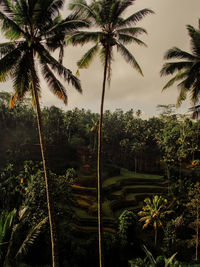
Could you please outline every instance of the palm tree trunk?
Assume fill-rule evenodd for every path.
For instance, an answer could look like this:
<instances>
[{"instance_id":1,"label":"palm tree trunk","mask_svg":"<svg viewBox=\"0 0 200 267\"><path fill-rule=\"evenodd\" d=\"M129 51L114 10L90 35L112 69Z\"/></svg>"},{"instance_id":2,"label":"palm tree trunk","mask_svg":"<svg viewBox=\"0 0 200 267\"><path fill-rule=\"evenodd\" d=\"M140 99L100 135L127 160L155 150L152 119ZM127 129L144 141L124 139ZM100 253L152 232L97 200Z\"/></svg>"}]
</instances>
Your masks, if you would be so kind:
<instances>
[{"instance_id":1,"label":"palm tree trunk","mask_svg":"<svg viewBox=\"0 0 200 267\"><path fill-rule=\"evenodd\" d=\"M50 228L51 239L52 255L52 266L55 267L59 267L58 251L57 246L56 230L54 205L53 196L53 188L48 169L46 159L46 153L43 140L42 121L41 112L38 94L37 87L37 74L35 69L34 58L34 57L32 52L31 59L31 63L32 79L33 93L36 106L36 112L38 131L39 138L42 158L44 175L45 180L46 192L47 203L48 213Z\"/></svg>"},{"instance_id":2,"label":"palm tree trunk","mask_svg":"<svg viewBox=\"0 0 200 267\"><path fill-rule=\"evenodd\" d=\"M100 113L98 129L98 148L97 163L97 167L98 191L98 229L99 249L99 267L103 267L103 263L102 240L102 232L103 228L102 221L102 202L101 198L102 188L102 168L101 170L102 164L102 133L103 115L103 111L104 101L106 82L107 73L108 61L108 47L106 50L106 54L104 70L103 82L102 91L101 102L100 109Z\"/></svg>"},{"instance_id":3,"label":"palm tree trunk","mask_svg":"<svg viewBox=\"0 0 200 267\"><path fill-rule=\"evenodd\" d=\"M50 228L51 239L52 253L52 265L53 267L57 267L59 266L58 253L57 246L56 229L55 218L54 203L53 198L52 185L50 180L50 176L48 171L46 159L46 153L43 140L42 126L42 122L40 105L37 91L33 85L34 89L34 94L36 105L37 122L39 138L43 165L44 175L45 179L46 193L47 201L48 213Z\"/></svg>"}]
</instances>

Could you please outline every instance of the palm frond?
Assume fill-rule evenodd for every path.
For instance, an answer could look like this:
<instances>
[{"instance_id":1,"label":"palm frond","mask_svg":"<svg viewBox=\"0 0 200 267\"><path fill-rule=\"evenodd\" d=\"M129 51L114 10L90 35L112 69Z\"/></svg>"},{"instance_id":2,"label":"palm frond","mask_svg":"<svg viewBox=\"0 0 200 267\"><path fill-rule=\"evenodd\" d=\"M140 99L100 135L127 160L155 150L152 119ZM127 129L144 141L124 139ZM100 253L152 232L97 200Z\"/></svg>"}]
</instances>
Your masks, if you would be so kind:
<instances>
[{"instance_id":1,"label":"palm frond","mask_svg":"<svg viewBox=\"0 0 200 267\"><path fill-rule=\"evenodd\" d=\"M153 264L154 267L157 266L156 260L154 258L151 252L147 249L145 245L143 245L143 249L146 255L149 259L151 264Z\"/></svg>"},{"instance_id":2,"label":"palm frond","mask_svg":"<svg viewBox=\"0 0 200 267\"><path fill-rule=\"evenodd\" d=\"M75 30L77 33L77 30L84 27L85 28L89 27L89 23L86 21L82 21L84 20L77 19L77 15L75 14L75 15L71 16L73 15L68 16L65 20L63 20L59 23L58 23L47 31L45 32L46 40L46 44L48 48L52 51L54 51L58 48L60 48L66 44L65 40L66 36L70 36L70 35L74 34Z\"/></svg>"},{"instance_id":3,"label":"palm frond","mask_svg":"<svg viewBox=\"0 0 200 267\"><path fill-rule=\"evenodd\" d=\"M177 100L176 106L179 107L184 100L186 100L187 96L188 90L184 85L185 80L182 81L182 82L178 84L179 94Z\"/></svg>"},{"instance_id":4,"label":"palm frond","mask_svg":"<svg viewBox=\"0 0 200 267\"><path fill-rule=\"evenodd\" d=\"M42 62L48 64L51 68L53 70L60 76L64 78L65 81L72 84L72 85L77 91L82 92L81 83L80 85L80 80L72 74L71 70L70 70L66 68L58 61L53 57L51 55L41 44L38 44L35 48Z\"/></svg>"},{"instance_id":5,"label":"palm frond","mask_svg":"<svg viewBox=\"0 0 200 267\"><path fill-rule=\"evenodd\" d=\"M58 16L59 10L63 7L64 3L64 0L36 0L36 3L34 7L34 22L36 23L37 27L41 29L41 30L45 30L47 26L47 28L51 27L53 24L53 19Z\"/></svg>"},{"instance_id":6,"label":"palm frond","mask_svg":"<svg viewBox=\"0 0 200 267\"><path fill-rule=\"evenodd\" d=\"M30 83L31 77L30 64L31 64L28 53L24 53L24 54L20 59L14 68L13 73L12 71L13 85L14 89L17 94L17 98L20 99L24 99L24 97L30 90Z\"/></svg>"},{"instance_id":7,"label":"palm frond","mask_svg":"<svg viewBox=\"0 0 200 267\"><path fill-rule=\"evenodd\" d=\"M93 42L95 43L99 41L102 35L102 33L100 32L90 32L81 31L77 32L76 32L72 35L68 35L66 38L66 44L69 45L69 44L76 45L83 45L89 42Z\"/></svg>"},{"instance_id":8,"label":"palm frond","mask_svg":"<svg viewBox=\"0 0 200 267\"><path fill-rule=\"evenodd\" d=\"M12 40L17 39L22 35L20 34L26 35L24 31L11 19L7 17L4 13L0 11L0 21L2 22L2 26L1 29L5 36L10 39Z\"/></svg>"},{"instance_id":9,"label":"palm frond","mask_svg":"<svg viewBox=\"0 0 200 267\"><path fill-rule=\"evenodd\" d=\"M2 58L0 60L0 81L6 81L8 77L8 75L12 73L12 71L16 65L16 61L17 63L20 58L24 47L23 45L12 50L8 53Z\"/></svg>"},{"instance_id":10,"label":"palm frond","mask_svg":"<svg viewBox=\"0 0 200 267\"><path fill-rule=\"evenodd\" d=\"M141 20L147 15L151 14L155 14L154 13L152 10L148 9L143 9L133 14L127 18L123 20L120 20L118 24L118 27L131 26L133 24L135 24Z\"/></svg>"},{"instance_id":11,"label":"palm frond","mask_svg":"<svg viewBox=\"0 0 200 267\"><path fill-rule=\"evenodd\" d=\"M68 100L65 88L64 87L60 82L55 76L48 66L47 64L42 64L42 72L43 76L47 82L51 90L58 98L62 99L65 104L67 104L67 100Z\"/></svg>"},{"instance_id":12,"label":"palm frond","mask_svg":"<svg viewBox=\"0 0 200 267\"><path fill-rule=\"evenodd\" d=\"M179 71L173 78L169 80L163 88L162 90L164 90L170 87L176 82L183 79L184 78L188 75L188 71Z\"/></svg>"},{"instance_id":13,"label":"palm frond","mask_svg":"<svg viewBox=\"0 0 200 267\"><path fill-rule=\"evenodd\" d=\"M81 59L77 62L77 64L80 69L84 68L88 68L92 61L94 57L98 52L99 51L99 47L98 43L95 45L85 53Z\"/></svg>"},{"instance_id":14,"label":"palm frond","mask_svg":"<svg viewBox=\"0 0 200 267\"><path fill-rule=\"evenodd\" d=\"M5 43L1 43L0 46L0 58L1 58L12 51L16 48L16 44L12 42L7 42Z\"/></svg>"},{"instance_id":15,"label":"palm frond","mask_svg":"<svg viewBox=\"0 0 200 267\"><path fill-rule=\"evenodd\" d=\"M141 75L143 75L142 71L139 65L134 57L124 45L120 43L118 43L117 46L117 48L126 61L132 65L134 69L135 68Z\"/></svg>"},{"instance_id":16,"label":"palm frond","mask_svg":"<svg viewBox=\"0 0 200 267\"><path fill-rule=\"evenodd\" d=\"M198 78L194 81L191 92L190 97L192 103L195 104L198 102L200 95L200 79Z\"/></svg>"},{"instance_id":17,"label":"palm frond","mask_svg":"<svg viewBox=\"0 0 200 267\"><path fill-rule=\"evenodd\" d=\"M187 29L190 37L191 37L191 48L194 54L195 55L199 57L200 55L200 31L199 29L195 29L193 26L189 25L187 25Z\"/></svg>"},{"instance_id":18,"label":"palm frond","mask_svg":"<svg viewBox=\"0 0 200 267\"><path fill-rule=\"evenodd\" d=\"M72 31L72 33L76 30L80 29L81 28L88 28L90 24L89 23L88 21L84 20L82 20L78 18L76 13L72 14L69 15L69 16L58 23L55 23L55 25L47 31L45 32L45 36L54 36L58 34L63 34L67 35L71 33Z\"/></svg>"},{"instance_id":19,"label":"palm frond","mask_svg":"<svg viewBox=\"0 0 200 267\"><path fill-rule=\"evenodd\" d=\"M186 70L192 67L193 63L194 62L185 61L181 61L179 62L169 62L164 64L160 72L161 76L172 74L177 71L184 70Z\"/></svg>"},{"instance_id":20,"label":"palm frond","mask_svg":"<svg viewBox=\"0 0 200 267\"><path fill-rule=\"evenodd\" d=\"M166 259L165 266L166 267L171 266L172 263L174 259L177 254L177 252L175 253L168 259Z\"/></svg>"},{"instance_id":21,"label":"palm frond","mask_svg":"<svg viewBox=\"0 0 200 267\"><path fill-rule=\"evenodd\" d=\"M170 49L165 53L164 58L165 59L169 59L173 58L178 59L186 59L190 61L192 61L196 59L197 58L193 55L180 49L176 47L174 47Z\"/></svg>"},{"instance_id":22,"label":"palm frond","mask_svg":"<svg viewBox=\"0 0 200 267\"><path fill-rule=\"evenodd\" d=\"M40 234L42 226L45 224L48 218L47 216L46 218L45 218L41 221L34 227L32 228L28 234L25 239L22 243L15 256L15 258L16 258L23 253L26 254L29 246L31 246L35 241L39 234Z\"/></svg>"},{"instance_id":23,"label":"palm frond","mask_svg":"<svg viewBox=\"0 0 200 267\"><path fill-rule=\"evenodd\" d=\"M147 46L146 45L144 42L137 38L133 36L126 34L121 34L120 32L118 39L119 37L119 42L120 40L123 44L127 44L134 43L134 42L138 44L139 45Z\"/></svg>"},{"instance_id":24,"label":"palm frond","mask_svg":"<svg viewBox=\"0 0 200 267\"><path fill-rule=\"evenodd\" d=\"M129 0L126 0L122 1L113 1L113 8L111 13L112 15L110 19L111 22L112 20L114 25L115 25L115 21L117 21L120 16L127 10L127 8L133 4L133 1Z\"/></svg>"},{"instance_id":25,"label":"palm frond","mask_svg":"<svg viewBox=\"0 0 200 267\"><path fill-rule=\"evenodd\" d=\"M11 212L5 211L2 212L0 216L0 242L3 243L4 243L6 235L7 235L7 233L10 229L13 223L14 217L15 219L16 209L13 209Z\"/></svg>"},{"instance_id":26,"label":"palm frond","mask_svg":"<svg viewBox=\"0 0 200 267\"><path fill-rule=\"evenodd\" d=\"M3 231L4 235L5 235L8 229L12 226L14 218L16 213L16 209L14 209L9 213L3 213L4 219Z\"/></svg>"},{"instance_id":27,"label":"palm frond","mask_svg":"<svg viewBox=\"0 0 200 267\"><path fill-rule=\"evenodd\" d=\"M93 2L90 7L85 0L74 0L69 3L69 9L74 11L78 12L79 16L79 17L84 19L89 17L95 19L96 17L96 15L94 9L94 5L98 5L98 3L97 2Z\"/></svg>"},{"instance_id":28,"label":"palm frond","mask_svg":"<svg viewBox=\"0 0 200 267\"><path fill-rule=\"evenodd\" d=\"M130 27L126 28L123 28L117 29L117 33L128 34L135 37L139 35L144 33L147 34L147 32L144 28L138 27Z\"/></svg>"},{"instance_id":29,"label":"palm frond","mask_svg":"<svg viewBox=\"0 0 200 267\"><path fill-rule=\"evenodd\" d=\"M2 10L6 13L11 14L12 14L13 9L13 5L11 1L9 0L2 0L1 3Z\"/></svg>"}]
</instances>

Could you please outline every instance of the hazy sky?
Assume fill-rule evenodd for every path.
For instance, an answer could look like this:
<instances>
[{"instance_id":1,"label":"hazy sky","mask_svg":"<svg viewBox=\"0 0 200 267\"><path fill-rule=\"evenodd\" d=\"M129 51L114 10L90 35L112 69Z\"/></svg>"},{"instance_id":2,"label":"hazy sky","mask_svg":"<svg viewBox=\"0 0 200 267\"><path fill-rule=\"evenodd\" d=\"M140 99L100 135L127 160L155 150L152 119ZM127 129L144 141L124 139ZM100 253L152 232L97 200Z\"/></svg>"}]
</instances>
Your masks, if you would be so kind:
<instances>
[{"instance_id":1,"label":"hazy sky","mask_svg":"<svg viewBox=\"0 0 200 267\"><path fill-rule=\"evenodd\" d=\"M125 62L121 56L114 52L114 61L112 67L112 79L110 88L107 89L105 101L105 109L115 110L117 108L121 108L126 111L132 108L135 110L140 109L148 116L152 116L156 114L156 106L159 104L175 104L178 93L176 86L169 88L166 92L161 92L162 88L170 76L161 78L159 73L163 63L163 54L171 47L176 46L184 50L190 50L190 44L186 28L187 23L197 28L200 15L200 0L136 0L134 5L130 7L128 12L125 16L144 8L151 8L155 13L154 15L149 15L136 25L141 26L147 30L148 35L139 36L148 46L147 48L134 45L129 46L129 50L132 52L139 63L144 73L144 77L141 76ZM55 105L61 107L65 110L71 109L75 107L89 109L98 113L99 109L102 81L103 67L97 58L88 69L80 71L80 77L83 89L83 95L79 94L70 86L66 84L69 100L68 105L64 106L52 93L47 91L47 85L42 81L42 86L43 92L41 101L44 106ZM89 47L69 47L65 49L65 54L64 65L75 73L76 71L76 63L87 49ZM0 90L12 90L12 83L7 84L0 84ZM181 110L185 112L190 105L188 100L182 106Z\"/></svg>"}]
</instances>

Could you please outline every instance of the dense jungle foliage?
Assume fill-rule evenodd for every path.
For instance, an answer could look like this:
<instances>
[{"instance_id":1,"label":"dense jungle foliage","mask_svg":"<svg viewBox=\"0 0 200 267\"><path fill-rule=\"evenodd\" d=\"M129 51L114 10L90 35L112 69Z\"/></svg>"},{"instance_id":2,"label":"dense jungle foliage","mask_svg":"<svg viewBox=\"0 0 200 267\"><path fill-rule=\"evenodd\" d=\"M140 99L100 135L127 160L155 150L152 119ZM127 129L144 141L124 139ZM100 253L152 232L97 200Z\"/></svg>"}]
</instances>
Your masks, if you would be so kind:
<instances>
[{"instance_id":1,"label":"dense jungle foliage","mask_svg":"<svg viewBox=\"0 0 200 267\"><path fill-rule=\"evenodd\" d=\"M125 112L121 110L104 112L103 145L104 210L104 230L103 239L105 266L152 266L165 266L164 262L171 262L172 266L190 266L198 262L198 241L200 197L199 190L199 146L200 123L182 115L174 114L174 108L170 105L161 107L161 115L147 120L141 118L141 111L132 110ZM9 109L9 94L1 92L0 97L0 203L1 210L0 223L0 256L1 266L49 266L51 261L49 230L47 216L46 198L37 129L34 110L29 100L18 104L13 109ZM44 129L50 173L54 183L54 198L56 205L56 217L58 232L59 255L61 266L98 266L98 249L96 211L95 201L96 197L96 160L98 115L88 110L81 110L77 108L69 111L64 111L56 107L42 108L42 114L44 121ZM145 190L135 196L134 188L141 188L145 186Z\"/></svg>"}]
</instances>

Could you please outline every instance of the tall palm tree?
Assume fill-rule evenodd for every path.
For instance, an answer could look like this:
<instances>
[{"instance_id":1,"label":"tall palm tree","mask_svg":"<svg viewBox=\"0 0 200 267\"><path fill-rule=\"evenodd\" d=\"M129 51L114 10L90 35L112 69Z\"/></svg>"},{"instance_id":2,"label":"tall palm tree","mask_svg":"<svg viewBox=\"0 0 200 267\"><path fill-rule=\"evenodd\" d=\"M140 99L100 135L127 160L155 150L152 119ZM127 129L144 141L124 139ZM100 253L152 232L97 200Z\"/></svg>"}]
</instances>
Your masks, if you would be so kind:
<instances>
[{"instance_id":1,"label":"tall palm tree","mask_svg":"<svg viewBox=\"0 0 200 267\"><path fill-rule=\"evenodd\" d=\"M194 105L198 102L200 94L200 74L199 76L200 70L200 20L198 29L195 29L192 25L187 25L187 28L191 43L191 53L182 50L177 47L172 48L167 51L164 57L166 60L170 59L174 59L177 61L169 62L164 64L161 70L161 76L166 75L171 75L175 74L173 78L169 80L162 90L164 90L171 86L176 82L179 82L178 87L180 90L179 95L177 99L177 104L180 105L186 98L188 93L190 93L190 100Z\"/></svg>"},{"instance_id":2,"label":"tall palm tree","mask_svg":"<svg viewBox=\"0 0 200 267\"><path fill-rule=\"evenodd\" d=\"M93 42L94 44L83 56L77 63L79 68L80 69L89 67L95 55L99 54L104 66L103 81L98 130L98 160L97 167L98 189L98 224L99 246L99 251L100 267L103 265L102 260L102 207L101 194L102 188L101 167L102 163L101 159L102 143L102 134L103 112L104 100L106 85L106 80L110 83L111 75L111 65L113 58L113 50L115 46L125 60L127 62L141 74L143 73L138 63L133 55L126 47L126 45L135 43L139 45L146 45L137 36L147 31L140 27L134 27L135 24L147 15L153 13L150 9L143 9L123 19L124 12L136 1L132 0L93 0L89 6L85 0L73 0L70 5L71 9L79 11L83 17L88 19L91 23L91 26L99 29L96 31L78 31L71 36L67 37L67 43L71 43L72 45L76 45L80 44L83 45L89 42Z\"/></svg>"},{"instance_id":3,"label":"tall palm tree","mask_svg":"<svg viewBox=\"0 0 200 267\"><path fill-rule=\"evenodd\" d=\"M27 94L31 94L36 107L37 121L43 166L45 179L48 211L50 227L52 248L52 260L53 266L58 266L58 259L56 243L55 222L55 218L52 193L52 186L46 160L46 154L43 139L41 111L39 99L41 90L39 76L39 71L36 66L39 66L43 77L46 81L51 91L67 104L67 94L65 88L54 73L62 77L65 81L70 82L80 93L82 89L79 81L76 77L72 75L72 72L61 64L61 60L63 55L63 43L61 40L64 33L77 29L86 24L76 18L76 14L69 15L66 19L61 19L59 11L64 6L64 0L2 0L0 14L1 30L4 35L10 42L0 43L0 82L6 81L10 78L13 82L13 87L15 92L10 102L11 108L17 100L23 100ZM57 60L53 57L50 52L60 47L59 60Z\"/></svg>"},{"instance_id":4,"label":"tall palm tree","mask_svg":"<svg viewBox=\"0 0 200 267\"><path fill-rule=\"evenodd\" d=\"M155 247L157 244L157 237L158 229L159 227L163 227L163 221L166 214L170 213L172 212L167 209L167 199L165 199L161 196L157 196L157 195L153 197L152 200L150 198L146 198L144 201L146 205L142 208L144 209L138 213L141 217L139 221L142 222L144 222L143 229L144 229L150 225L151 224L153 224L155 241Z\"/></svg>"}]
</instances>

